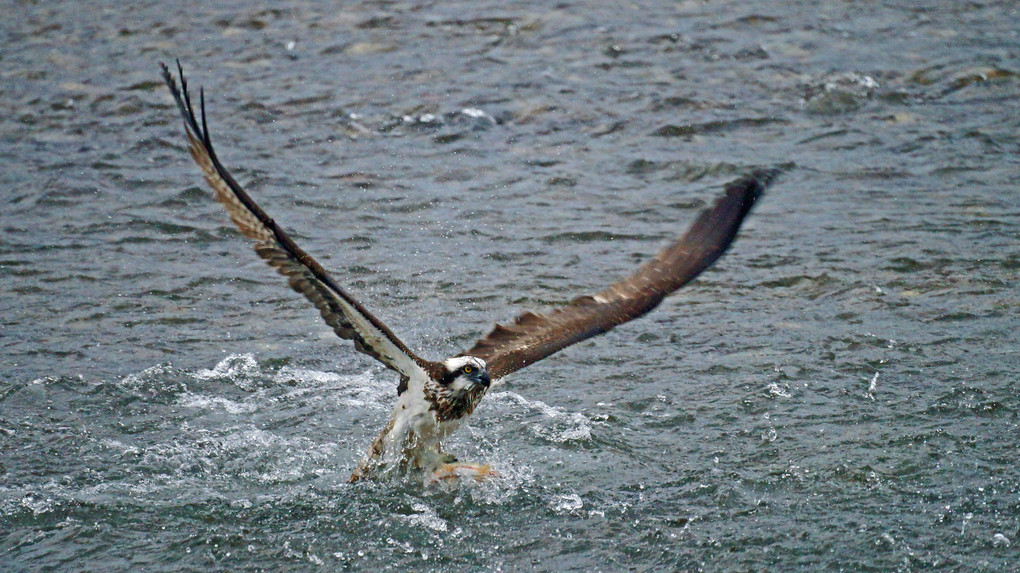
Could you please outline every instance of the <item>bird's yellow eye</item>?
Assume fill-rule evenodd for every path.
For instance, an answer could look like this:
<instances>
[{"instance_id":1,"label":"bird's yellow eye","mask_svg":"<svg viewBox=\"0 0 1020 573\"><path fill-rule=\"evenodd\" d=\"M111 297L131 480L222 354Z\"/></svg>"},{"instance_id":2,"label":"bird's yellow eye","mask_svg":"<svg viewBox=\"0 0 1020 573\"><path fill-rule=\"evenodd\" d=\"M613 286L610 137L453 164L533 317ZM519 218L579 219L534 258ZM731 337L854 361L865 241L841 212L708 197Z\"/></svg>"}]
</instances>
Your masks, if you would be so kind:
<instances>
[{"instance_id":1,"label":"bird's yellow eye","mask_svg":"<svg viewBox=\"0 0 1020 573\"><path fill-rule=\"evenodd\" d=\"M464 366L463 368L463 372L468 374L472 372L473 372L474 368L471 366Z\"/></svg>"}]
</instances>

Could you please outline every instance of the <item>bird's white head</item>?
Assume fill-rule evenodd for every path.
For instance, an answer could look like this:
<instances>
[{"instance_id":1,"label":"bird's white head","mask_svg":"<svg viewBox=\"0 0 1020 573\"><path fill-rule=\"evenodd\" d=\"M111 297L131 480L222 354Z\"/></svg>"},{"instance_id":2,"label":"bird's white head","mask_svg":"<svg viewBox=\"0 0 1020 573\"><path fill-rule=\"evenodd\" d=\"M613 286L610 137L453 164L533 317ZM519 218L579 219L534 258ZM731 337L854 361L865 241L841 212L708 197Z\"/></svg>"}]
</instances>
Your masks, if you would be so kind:
<instances>
[{"instance_id":1,"label":"bird's white head","mask_svg":"<svg viewBox=\"0 0 1020 573\"><path fill-rule=\"evenodd\" d=\"M458 356L444 360L443 364L446 369L446 375L438 382L454 391L475 389L479 387L486 389L491 385L491 379L486 367L485 361L480 358L472 356Z\"/></svg>"}]
</instances>

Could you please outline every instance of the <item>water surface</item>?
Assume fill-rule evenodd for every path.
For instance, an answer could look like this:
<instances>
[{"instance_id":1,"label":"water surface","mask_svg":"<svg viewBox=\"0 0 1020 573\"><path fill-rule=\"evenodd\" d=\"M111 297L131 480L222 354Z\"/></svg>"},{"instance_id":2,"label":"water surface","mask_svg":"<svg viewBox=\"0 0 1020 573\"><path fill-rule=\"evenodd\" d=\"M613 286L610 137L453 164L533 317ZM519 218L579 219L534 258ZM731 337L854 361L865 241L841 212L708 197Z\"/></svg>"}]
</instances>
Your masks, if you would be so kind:
<instances>
[{"instance_id":1,"label":"water surface","mask_svg":"<svg viewBox=\"0 0 1020 573\"><path fill-rule=\"evenodd\" d=\"M1020 540L1018 337L1020 214L1017 198L1020 48L1015 3L807 2L638 2L606 9L599 3L345 3L277 2L268 10L245 3L11 4L0 27L0 292L0 568L7 570L730 570L1011 570ZM447 447L465 459L491 462L504 476L488 483L425 487L413 480L347 485L345 480L392 407L396 380L321 324L315 311L257 258L207 191L186 150L182 130L156 64L180 57L194 87L205 86L212 131L224 162L284 227L414 348L433 359L460 352L499 321L594 291L627 272L682 230L726 182L758 166L788 167L721 263L650 315L520 372L491 394Z\"/></svg>"}]
</instances>

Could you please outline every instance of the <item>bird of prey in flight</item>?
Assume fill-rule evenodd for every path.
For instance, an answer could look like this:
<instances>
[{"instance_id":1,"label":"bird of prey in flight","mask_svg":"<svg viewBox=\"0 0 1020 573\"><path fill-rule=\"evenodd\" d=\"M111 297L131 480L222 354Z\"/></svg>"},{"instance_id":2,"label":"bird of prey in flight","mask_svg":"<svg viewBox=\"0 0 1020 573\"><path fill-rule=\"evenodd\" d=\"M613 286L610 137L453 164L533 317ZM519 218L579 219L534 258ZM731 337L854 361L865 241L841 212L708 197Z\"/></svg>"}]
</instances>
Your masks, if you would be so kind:
<instances>
[{"instance_id":1,"label":"bird of prey in flight","mask_svg":"<svg viewBox=\"0 0 1020 573\"><path fill-rule=\"evenodd\" d=\"M548 312L524 312L507 324L496 324L494 329L461 354L437 361L419 356L306 252L255 202L222 164L213 148L205 112L204 93L200 91L198 112L192 102L180 62L176 63L180 85L165 64L161 64L163 76L183 118L189 150L215 194L243 235L253 240L256 253L288 279L290 287L307 298L339 337L353 341L355 349L374 358L398 374L397 399L392 416L349 479L354 482L395 466L420 471L429 479L465 476L478 478L495 474L488 465L464 462L441 450L441 443L472 413L492 383L569 346L602 333L651 311L667 296L689 282L715 262L734 241L740 225L779 171L775 169L758 169L726 186L721 198L698 215L689 230L632 273L595 294L581 296Z\"/></svg>"}]
</instances>

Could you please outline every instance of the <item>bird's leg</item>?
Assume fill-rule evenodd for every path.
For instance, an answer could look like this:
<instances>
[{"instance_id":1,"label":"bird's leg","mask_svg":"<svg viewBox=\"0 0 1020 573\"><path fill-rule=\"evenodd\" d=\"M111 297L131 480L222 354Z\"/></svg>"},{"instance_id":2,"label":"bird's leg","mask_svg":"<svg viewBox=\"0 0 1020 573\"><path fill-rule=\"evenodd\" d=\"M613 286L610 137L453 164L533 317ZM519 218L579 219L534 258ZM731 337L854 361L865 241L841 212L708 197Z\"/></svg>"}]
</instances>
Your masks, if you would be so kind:
<instances>
[{"instance_id":1,"label":"bird's leg","mask_svg":"<svg viewBox=\"0 0 1020 573\"><path fill-rule=\"evenodd\" d=\"M414 468L425 473L427 482L433 483L443 480L470 477L479 480L500 475L488 465L469 462L460 462L455 455L443 451L438 440L424 440L415 432L391 420L369 447L365 457L350 477L350 482L356 482L374 475L384 465L387 453L398 442L405 442L400 453L400 467L404 469Z\"/></svg>"},{"instance_id":2,"label":"bird's leg","mask_svg":"<svg viewBox=\"0 0 1020 573\"><path fill-rule=\"evenodd\" d=\"M350 484L356 482L367 477L373 473L381 463L383 454L385 453L389 444L392 440L391 432L395 430L395 422L392 418L372 443L367 452L365 457L354 471L349 479Z\"/></svg>"}]
</instances>

